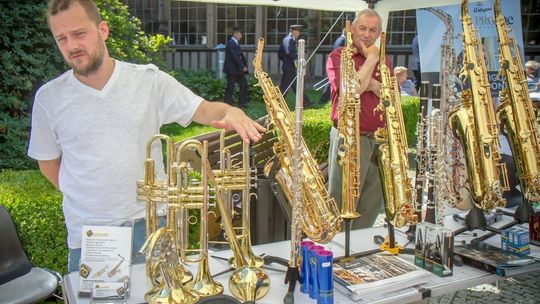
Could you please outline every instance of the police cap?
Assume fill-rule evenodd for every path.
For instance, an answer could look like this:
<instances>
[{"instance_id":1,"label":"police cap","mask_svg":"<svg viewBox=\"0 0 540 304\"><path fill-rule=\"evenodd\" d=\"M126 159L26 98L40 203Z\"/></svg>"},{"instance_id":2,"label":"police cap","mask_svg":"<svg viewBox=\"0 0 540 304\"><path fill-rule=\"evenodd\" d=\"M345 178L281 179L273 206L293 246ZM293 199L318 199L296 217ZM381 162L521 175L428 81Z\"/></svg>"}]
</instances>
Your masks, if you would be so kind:
<instances>
[{"instance_id":1,"label":"police cap","mask_svg":"<svg viewBox=\"0 0 540 304\"><path fill-rule=\"evenodd\" d=\"M290 28L291 31L295 30L299 31L301 30L303 26L298 24L294 24L296 25L291 25Z\"/></svg>"}]
</instances>

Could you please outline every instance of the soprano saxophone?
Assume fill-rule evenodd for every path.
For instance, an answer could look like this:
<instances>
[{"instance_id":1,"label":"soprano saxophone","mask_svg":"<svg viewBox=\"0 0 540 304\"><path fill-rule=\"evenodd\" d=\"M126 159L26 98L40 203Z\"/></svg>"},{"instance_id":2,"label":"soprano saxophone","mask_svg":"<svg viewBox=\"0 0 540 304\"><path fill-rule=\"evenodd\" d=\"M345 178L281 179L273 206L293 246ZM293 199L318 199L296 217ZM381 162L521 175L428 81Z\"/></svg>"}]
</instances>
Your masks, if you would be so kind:
<instances>
[{"instance_id":1,"label":"soprano saxophone","mask_svg":"<svg viewBox=\"0 0 540 304\"><path fill-rule=\"evenodd\" d=\"M468 173L474 205L480 210L489 211L496 207L501 207L505 205L505 201L502 195L503 190L508 183L505 167L501 167L505 184L501 184L500 177L499 161L501 157L499 150L499 130L497 125L493 103L491 97L482 46L477 37L468 12L468 0L463 0L461 4L461 21L463 28L463 67L460 73L460 78L468 80L470 87L461 93L461 104L455 108L449 113L448 120L450 126L460 140L465 153Z\"/></svg>"},{"instance_id":2,"label":"soprano saxophone","mask_svg":"<svg viewBox=\"0 0 540 304\"><path fill-rule=\"evenodd\" d=\"M353 219L361 216L356 210L356 202L360 195L359 191L360 177L360 126L359 122L360 112L360 97L356 90L358 83L354 61L352 59L353 54L356 53L356 48L352 46L352 37L350 29L350 21L347 21L345 26L346 42L345 46L342 50L340 61L340 90L338 106L338 117L337 128L338 134L342 141L338 152L340 163L342 167L342 200L341 217L344 219Z\"/></svg>"},{"instance_id":3,"label":"soprano saxophone","mask_svg":"<svg viewBox=\"0 0 540 304\"><path fill-rule=\"evenodd\" d=\"M380 103L373 111L382 111L384 116L385 124L385 128L379 128L375 133L375 139L380 144L378 158L381 182L384 196L387 220L395 227L401 227L406 224L417 224L417 218L412 188L412 183L408 175L407 140L401 106L400 94L396 78L391 76L390 71L385 62L385 34L383 31L380 38L380 45L379 68L381 76L380 95Z\"/></svg>"},{"instance_id":4,"label":"soprano saxophone","mask_svg":"<svg viewBox=\"0 0 540 304\"><path fill-rule=\"evenodd\" d=\"M509 38L504 16L500 12L500 1L496 0L493 7L496 27L498 33L500 74L504 79L506 87L500 91L500 97L502 102L497 110L497 115L508 136L510 145L515 162L522 193L529 202L540 202L540 154L539 135L537 130L535 112L530 97L519 51L513 38Z\"/></svg>"},{"instance_id":5,"label":"soprano saxophone","mask_svg":"<svg viewBox=\"0 0 540 304\"><path fill-rule=\"evenodd\" d=\"M302 172L301 176L302 198L301 214L299 219L302 230L311 240L321 243L328 243L341 228L341 218L334 199L330 197L325 187L324 180L320 170L302 138L300 146L295 146L293 137L295 127L293 118L279 88L273 85L272 81L262 69L262 53L264 45L264 39L260 37L254 62L254 74L263 92L265 102L270 119L269 129L273 129L278 135L278 141L274 146L274 151L282 167L276 172L276 178L288 201L292 203L293 193L291 193L293 172L292 157L295 149L300 149L301 154L300 165ZM269 161L265 167L265 174L269 176L272 165Z\"/></svg>"}]
</instances>

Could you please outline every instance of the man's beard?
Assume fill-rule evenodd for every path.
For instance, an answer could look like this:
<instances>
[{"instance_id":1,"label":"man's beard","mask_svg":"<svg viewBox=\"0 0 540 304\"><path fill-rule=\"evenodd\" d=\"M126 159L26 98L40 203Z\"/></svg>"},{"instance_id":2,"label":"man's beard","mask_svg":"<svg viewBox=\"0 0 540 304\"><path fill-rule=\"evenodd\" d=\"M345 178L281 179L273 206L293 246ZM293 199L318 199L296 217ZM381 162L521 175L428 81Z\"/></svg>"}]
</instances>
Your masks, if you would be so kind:
<instances>
[{"instance_id":1,"label":"man's beard","mask_svg":"<svg viewBox=\"0 0 540 304\"><path fill-rule=\"evenodd\" d=\"M104 50L103 46L98 46L97 52L93 54L89 54L89 61L87 65L82 67L77 66L70 61L66 60L66 63L74 70L74 74L82 76L87 77L91 74L97 71L103 65Z\"/></svg>"}]
</instances>

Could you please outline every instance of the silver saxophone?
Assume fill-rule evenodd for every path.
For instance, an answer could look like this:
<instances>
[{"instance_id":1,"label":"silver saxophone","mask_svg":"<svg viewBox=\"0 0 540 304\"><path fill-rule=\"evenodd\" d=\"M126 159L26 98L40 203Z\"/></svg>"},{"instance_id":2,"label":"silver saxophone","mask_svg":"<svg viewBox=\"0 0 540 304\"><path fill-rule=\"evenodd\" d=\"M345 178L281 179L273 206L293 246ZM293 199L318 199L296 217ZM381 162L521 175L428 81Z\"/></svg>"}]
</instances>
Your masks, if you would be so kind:
<instances>
[{"instance_id":1,"label":"silver saxophone","mask_svg":"<svg viewBox=\"0 0 540 304\"><path fill-rule=\"evenodd\" d=\"M445 25L446 31L443 35L441 47L441 69L439 75L439 87L434 86L432 109L427 120L428 130L425 135L432 138L427 140L430 153L428 164L426 181L428 190L428 198L432 197L431 203L434 203L435 211L437 215L436 222L442 224L442 215L444 206L466 210L472 207L469 183L465 163L465 157L460 142L448 126L448 112L460 104L460 97L459 88L463 85L458 76L455 51L453 47L455 37L452 17L447 13L437 8L425 8L425 10L437 16Z\"/></svg>"}]
</instances>

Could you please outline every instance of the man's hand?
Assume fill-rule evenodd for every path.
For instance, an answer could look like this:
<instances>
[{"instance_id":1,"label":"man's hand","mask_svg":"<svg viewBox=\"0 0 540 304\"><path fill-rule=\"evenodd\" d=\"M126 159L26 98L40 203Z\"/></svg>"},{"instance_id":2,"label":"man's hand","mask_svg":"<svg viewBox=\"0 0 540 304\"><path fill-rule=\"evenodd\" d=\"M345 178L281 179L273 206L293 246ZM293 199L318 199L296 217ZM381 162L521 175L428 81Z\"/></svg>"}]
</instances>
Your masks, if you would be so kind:
<instances>
[{"instance_id":1,"label":"man's hand","mask_svg":"<svg viewBox=\"0 0 540 304\"><path fill-rule=\"evenodd\" d=\"M368 47L361 41L360 42L361 52L366 58L371 57L373 57L378 58L380 53L379 48L373 44Z\"/></svg>"},{"instance_id":2,"label":"man's hand","mask_svg":"<svg viewBox=\"0 0 540 304\"><path fill-rule=\"evenodd\" d=\"M245 114L242 110L234 107L231 107L226 110L225 115L221 120L215 120L211 121L210 125L215 128L221 128L227 130L234 130L240 135L244 142L249 143L251 139L251 141L255 142L259 141L262 137L261 133L266 131L266 129L256 122L247 116Z\"/></svg>"}]
</instances>

